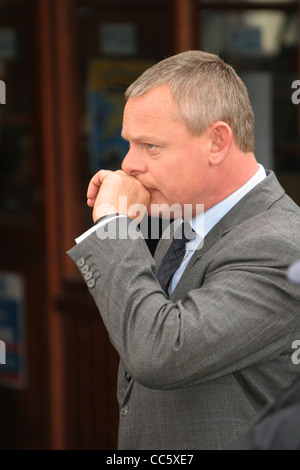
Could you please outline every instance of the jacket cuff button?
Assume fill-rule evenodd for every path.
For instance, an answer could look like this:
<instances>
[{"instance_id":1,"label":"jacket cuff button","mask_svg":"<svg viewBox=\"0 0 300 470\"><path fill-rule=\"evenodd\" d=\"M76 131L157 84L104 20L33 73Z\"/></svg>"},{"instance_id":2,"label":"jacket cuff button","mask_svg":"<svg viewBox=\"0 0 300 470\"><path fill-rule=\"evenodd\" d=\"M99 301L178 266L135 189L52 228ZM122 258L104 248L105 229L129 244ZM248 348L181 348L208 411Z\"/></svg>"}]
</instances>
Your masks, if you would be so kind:
<instances>
[{"instance_id":1,"label":"jacket cuff button","mask_svg":"<svg viewBox=\"0 0 300 470\"><path fill-rule=\"evenodd\" d=\"M77 263L76 263L79 268L80 268L85 264L85 260L83 258L79 258L77 261Z\"/></svg>"},{"instance_id":2,"label":"jacket cuff button","mask_svg":"<svg viewBox=\"0 0 300 470\"><path fill-rule=\"evenodd\" d=\"M87 281L87 286L90 288L94 287L95 283L95 280L93 279L91 279Z\"/></svg>"}]
</instances>

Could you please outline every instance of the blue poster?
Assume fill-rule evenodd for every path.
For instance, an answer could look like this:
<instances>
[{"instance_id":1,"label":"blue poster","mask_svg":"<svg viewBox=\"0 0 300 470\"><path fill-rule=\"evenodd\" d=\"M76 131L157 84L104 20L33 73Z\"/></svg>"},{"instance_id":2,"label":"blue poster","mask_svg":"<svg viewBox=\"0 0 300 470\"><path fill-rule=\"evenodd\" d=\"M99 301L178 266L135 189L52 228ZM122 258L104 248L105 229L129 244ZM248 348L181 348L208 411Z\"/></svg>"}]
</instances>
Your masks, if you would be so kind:
<instances>
[{"instance_id":1,"label":"blue poster","mask_svg":"<svg viewBox=\"0 0 300 470\"><path fill-rule=\"evenodd\" d=\"M23 388L25 384L25 361L24 308L24 297L23 280L18 274L6 272L0 272L0 385L2 385L19 388Z\"/></svg>"},{"instance_id":2,"label":"blue poster","mask_svg":"<svg viewBox=\"0 0 300 470\"><path fill-rule=\"evenodd\" d=\"M150 61L130 60L107 60L95 59L90 62L88 73L88 86L87 99L88 117L89 163L89 168L92 175L101 169L115 170L120 168L123 159L128 151L128 143L122 139L121 135L123 112L125 102L124 93L128 85L134 81L139 75L154 63Z\"/></svg>"}]
</instances>

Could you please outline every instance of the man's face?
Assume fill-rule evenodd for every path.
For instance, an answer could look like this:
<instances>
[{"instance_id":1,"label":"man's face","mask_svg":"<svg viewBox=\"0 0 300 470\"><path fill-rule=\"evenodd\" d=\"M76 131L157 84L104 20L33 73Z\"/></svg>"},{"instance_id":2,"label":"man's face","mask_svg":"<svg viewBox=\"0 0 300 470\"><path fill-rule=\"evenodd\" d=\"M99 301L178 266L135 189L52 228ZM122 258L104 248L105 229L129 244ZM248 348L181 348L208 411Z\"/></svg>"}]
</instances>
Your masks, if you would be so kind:
<instances>
[{"instance_id":1,"label":"man's face","mask_svg":"<svg viewBox=\"0 0 300 470\"><path fill-rule=\"evenodd\" d=\"M154 216L158 214L158 210L152 206L166 204L170 206L178 204L183 208L185 204L193 205L193 217L195 213L195 204L204 204L209 194L209 165L208 156L211 143L208 131L199 137L191 137L184 122L176 117L176 104L168 87L164 86L153 89L141 96L128 99L124 111L122 136L129 142L130 148L122 163L122 168L124 172L137 178L151 193L151 199L148 213ZM182 214L175 214L176 218Z\"/></svg>"}]
</instances>

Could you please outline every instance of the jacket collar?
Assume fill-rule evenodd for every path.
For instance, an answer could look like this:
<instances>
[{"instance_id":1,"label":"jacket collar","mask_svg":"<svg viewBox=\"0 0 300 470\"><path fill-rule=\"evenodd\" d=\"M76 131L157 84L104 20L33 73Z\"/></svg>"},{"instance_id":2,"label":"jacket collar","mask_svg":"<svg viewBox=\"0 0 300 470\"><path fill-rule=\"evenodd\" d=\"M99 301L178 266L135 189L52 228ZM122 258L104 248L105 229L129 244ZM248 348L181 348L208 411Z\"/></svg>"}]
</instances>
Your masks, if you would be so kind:
<instances>
[{"instance_id":1,"label":"jacket collar","mask_svg":"<svg viewBox=\"0 0 300 470\"><path fill-rule=\"evenodd\" d=\"M286 193L278 181L273 171L267 169L267 177L242 198L213 228L205 237L203 247L201 250L196 251L192 259L194 261L204 254L211 246L233 229L245 221L267 210Z\"/></svg>"}]
</instances>

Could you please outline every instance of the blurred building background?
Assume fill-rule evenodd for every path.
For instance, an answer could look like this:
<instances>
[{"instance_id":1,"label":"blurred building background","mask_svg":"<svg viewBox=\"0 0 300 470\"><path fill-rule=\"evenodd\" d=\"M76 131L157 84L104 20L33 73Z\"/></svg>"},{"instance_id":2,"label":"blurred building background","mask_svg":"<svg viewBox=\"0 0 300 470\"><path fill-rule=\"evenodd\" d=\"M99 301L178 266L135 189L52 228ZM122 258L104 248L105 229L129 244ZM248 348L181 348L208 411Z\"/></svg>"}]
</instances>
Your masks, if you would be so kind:
<instances>
[{"instance_id":1,"label":"blurred building background","mask_svg":"<svg viewBox=\"0 0 300 470\"><path fill-rule=\"evenodd\" d=\"M300 203L300 173L299 72L299 1L153 0L0 0L0 200L0 337L2 348L0 362L0 449L116 449L118 414L116 398L117 355L110 343L101 319L83 281L65 253L74 243L74 238L91 226L91 210L85 206L85 194L89 179L98 168L118 168L127 148L120 138L124 90L145 68L169 55L189 49L200 49L217 53L233 66L247 83L256 118L256 156L258 161L274 170L288 194Z\"/></svg>"}]
</instances>

